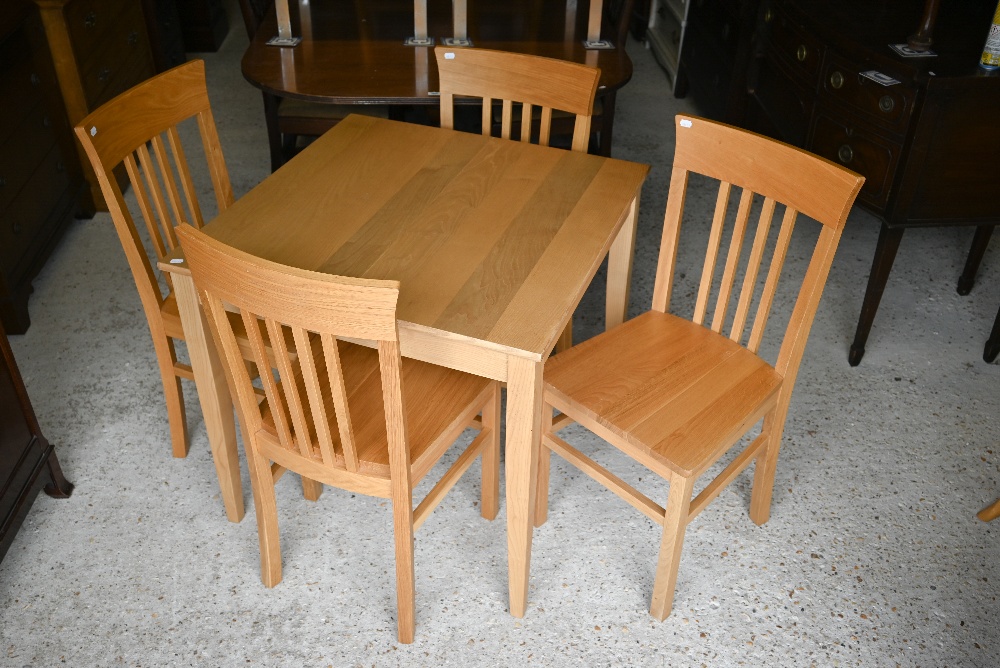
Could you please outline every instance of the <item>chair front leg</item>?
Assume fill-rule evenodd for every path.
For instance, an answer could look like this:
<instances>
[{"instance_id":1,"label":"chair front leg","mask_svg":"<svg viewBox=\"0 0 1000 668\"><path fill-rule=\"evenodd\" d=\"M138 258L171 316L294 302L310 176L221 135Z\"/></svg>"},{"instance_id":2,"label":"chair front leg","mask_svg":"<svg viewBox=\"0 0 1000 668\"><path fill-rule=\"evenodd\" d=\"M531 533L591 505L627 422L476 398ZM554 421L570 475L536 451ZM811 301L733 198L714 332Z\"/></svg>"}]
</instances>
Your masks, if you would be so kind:
<instances>
[{"instance_id":1,"label":"chair front leg","mask_svg":"<svg viewBox=\"0 0 1000 668\"><path fill-rule=\"evenodd\" d=\"M689 516L694 479L675 475L671 478L663 525L663 531L654 584L650 610L650 614L658 620L663 621L671 613L684 537Z\"/></svg>"},{"instance_id":2,"label":"chair front leg","mask_svg":"<svg viewBox=\"0 0 1000 668\"><path fill-rule=\"evenodd\" d=\"M414 549L414 539L412 497L410 486L393 481L393 493L392 497L396 571L398 638L400 643L408 644L413 642L415 621L415 580L413 555Z\"/></svg>"}]
</instances>

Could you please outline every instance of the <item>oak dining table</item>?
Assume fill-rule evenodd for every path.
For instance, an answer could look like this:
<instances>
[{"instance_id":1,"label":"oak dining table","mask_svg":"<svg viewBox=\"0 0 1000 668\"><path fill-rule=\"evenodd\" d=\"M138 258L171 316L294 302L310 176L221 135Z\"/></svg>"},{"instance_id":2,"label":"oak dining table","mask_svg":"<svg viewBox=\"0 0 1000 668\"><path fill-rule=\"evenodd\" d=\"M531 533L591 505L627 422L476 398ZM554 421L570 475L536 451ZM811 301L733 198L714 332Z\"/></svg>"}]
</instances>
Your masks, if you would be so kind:
<instances>
[{"instance_id":1,"label":"oak dining table","mask_svg":"<svg viewBox=\"0 0 1000 668\"><path fill-rule=\"evenodd\" d=\"M620 324L626 316L640 192L649 168L636 163L507 140L352 114L202 228L208 235L248 253L294 267L340 275L400 281L397 315L402 355L506 382L506 485L510 610L518 618L525 613L533 525L534 477L538 454L544 363L602 263L608 257L606 327ZM199 303L197 291L179 248L158 265L171 276L228 518L239 522L244 512L233 408L221 362Z\"/></svg>"}]
</instances>

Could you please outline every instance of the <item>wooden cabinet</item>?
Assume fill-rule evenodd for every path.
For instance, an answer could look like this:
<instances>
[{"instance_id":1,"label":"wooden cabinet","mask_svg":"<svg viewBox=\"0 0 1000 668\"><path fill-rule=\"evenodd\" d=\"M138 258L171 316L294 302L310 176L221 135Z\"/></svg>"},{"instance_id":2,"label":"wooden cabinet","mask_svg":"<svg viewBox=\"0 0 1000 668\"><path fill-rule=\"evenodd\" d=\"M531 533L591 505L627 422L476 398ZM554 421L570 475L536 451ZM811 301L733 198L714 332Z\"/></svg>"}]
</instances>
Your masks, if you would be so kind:
<instances>
[{"instance_id":1,"label":"wooden cabinet","mask_svg":"<svg viewBox=\"0 0 1000 668\"><path fill-rule=\"evenodd\" d=\"M75 126L88 112L154 74L154 67L142 4L136 0L34 0L40 11L55 68L69 123ZM107 209L95 176L81 148L77 147L78 160L89 186L81 201L81 209L85 214Z\"/></svg>"},{"instance_id":2,"label":"wooden cabinet","mask_svg":"<svg viewBox=\"0 0 1000 668\"><path fill-rule=\"evenodd\" d=\"M0 326L0 561L5 555L39 491L43 489L50 496L64 498L71 494L73 486L64 478L52 447L42 435L23 384L2 326Z\"/></svg>"},{"instance_id":3,"label":"wooden cabinet","mask_svg":"<svg viewBox=\"0 0 1000 668\"><path fill-rule=\"evenodd\" d=\"M696 102L700 114L714 119L737 124L741 120L745 105L747 64L758 4L757 0L688 0L688 5L678 66L678 83L674 89L675 95L683 97L690 93Z\"/></svg>"},{"instance_id":4,"label":"wooden cabinet","mask_svg":"<svg viewBox=\"0 0 1000 668\"><path fill-rule=\"evenodd\" d=\"M935 56L903 58L888 45L902 43L916 30L924 9L924 0L762 0L691 0L680 66L702 113L788 142L844 165L867 178L856 202L881 218L882 226L849 361L859 363L904 229L915 226L974 225L981 228L958 289L967 293L993 226L1000 222L1000 199L997 195L995 160L1000 153L1000 73L985 72L976 65L997 0L942 1L933 34ZM730 24L751 35L749 41L725 39ZM862 75L874 70L896 81L887 86Z\"/></svg>"},{"instance_id":5,"label":"wooden cabinet","mask_svg":"<svg viewBox=\"0 0 1000 668\"><path fill-rule=\"evenodd\" d=\"M40 20L34 7L26 0L13 0L0 15L0 169L0 320L10 333L23 333L29 325L27 302L33 280L72 219L75 207L83 182L70 129L63 106Z\"/></svg>"}]
</instances>

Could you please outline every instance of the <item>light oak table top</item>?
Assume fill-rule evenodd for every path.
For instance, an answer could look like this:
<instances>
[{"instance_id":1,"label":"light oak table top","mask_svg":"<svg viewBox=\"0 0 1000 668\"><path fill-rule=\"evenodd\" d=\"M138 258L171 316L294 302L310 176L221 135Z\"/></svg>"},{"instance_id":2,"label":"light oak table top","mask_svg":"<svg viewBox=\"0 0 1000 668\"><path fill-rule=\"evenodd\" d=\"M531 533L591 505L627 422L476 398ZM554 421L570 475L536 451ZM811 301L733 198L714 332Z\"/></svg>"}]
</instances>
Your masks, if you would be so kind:
<instances>
[{"instance_id":1,"label":"light oak table top","mask_svg":"<svg viewBox=\"0 0 1000 668\"><path fill-rule=\"evenodd\" d=\"M522 617L526 602L540 413L542 367L605 256L609 255L607 327L621 323L626 313L639 192L649 169L645 165L500 139L361 116L349 116L203 228L208 235L244 251L280 263L333 274L399 280L401 285L397 314L403 355L507 382L506 477L511 613ZM229 461L230 476L220 482L226 504L243 505L231 404L223 372L186 267L177 252L159 266L174 275L174 286L212 448Z\"/></svg>"}]
</instances>

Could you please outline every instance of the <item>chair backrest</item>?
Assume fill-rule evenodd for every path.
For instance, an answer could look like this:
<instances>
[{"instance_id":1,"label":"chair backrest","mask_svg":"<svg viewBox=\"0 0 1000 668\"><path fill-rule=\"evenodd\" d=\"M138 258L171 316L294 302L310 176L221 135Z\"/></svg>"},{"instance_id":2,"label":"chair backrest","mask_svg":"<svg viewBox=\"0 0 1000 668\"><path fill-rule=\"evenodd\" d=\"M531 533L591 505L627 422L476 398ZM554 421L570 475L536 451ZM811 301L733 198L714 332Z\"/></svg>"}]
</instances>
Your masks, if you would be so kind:
<instances>
[{"instance_id":1,"label":"chair backrest","mask_svg":"<svg viewBox=\"0 0 1000 668\"><path fill-rule=\"evenodd\" d=\"M704 324L713 290L717 263L730 208L730 197L734 186L742 190L729 238L728 249L712 312L711 329L723 334L737 278L742 272L735 312L730 323L729 338L742 343L752 305L756 301L756 309L745 347L756 353L761 343L798 214L803 213L822 224L782 341L775 367L791 387L846 219L865 178L836 164L786 144L730 126L695 117L680 115L676 117L676 145L652 306L654 310L665 312L669 305L689 173L697 173L720 181L693 319L695 323ZM756 196L763 197L756 229L747 259L741 262L747 229ZM778 204L785 206L781 224L773 244L769 242L772 221ZM759 271L767 254L771 256L763 286L758 285Z\"/></svg>"},{"instance_id":2,"label":"chair backrest","mask_svg":"<svg viewBox=\"0 0 1000 668\"><path fill-rule=\"evenodd\" d=\"M239 3L245 26L249 39L252 41L259 27L265 16L272 9L274 4L274 0L239 0Z\"/></svg>"},{"instance_id":3,"label":"chair backrest","mask_svg":"<svg viewBox=\"0 0 1000 668\"><path fill-rule=\"evenodd\" d=\"M482 98L482 133L490 134L493 122L492 109L494 99L502 102L501 137L509 140L514 119L513 103L521 103L521 141L529 141L532 128L532 106L541 108L539 144L549 145L553 108L576 115L571 149L579 151L587 151L594 100L601 70L576 63L531 55L472 48L435 48L440 83L441 127L450 129L454 128L454 95Z\"/></svg>"},{"instance_id":4,"label":"chair backrest","mask_svg":"<svg viewBox=\"0 0 1000 668\"><path fill-rule=\"evenodd\" d=\"M75 131L94 169L127 258L148 318L152 317L164 300L150 261L120 187L116 172L122 164L135 194L139 211L146 225L156 258L161 259L177 245L174 229L179 223L189 223L199 227L204 223L194 183L177 127L183 121L196 117L206 161L220 212L232 204L234 198L208 98L203 60L193 60L154 77L123 93L100 107L82 120Z\"/></svg>"},{"instance_id":5,"label":"chair backrest","mask_svg":"<svg viewBox=\"0 0 1000 668\"><path fill-rule=\"evenodd\" d=\"M387 441L391 452L407 453L400 380L401 362L395 313L399 290L399 282L333 276L280 265L233 249L187 225L177 229L219 349L224 355L243 423L252 441L263 439L280 449L285 462L296 460L299 472L322 465L325 469L358 472L358 455L347 387L356 385L357 378L344 379L338 336L377 341L379 367L370 369L381 377ZM267 401L260 404L227 310L240 312ZM270 414L276 433L264 428L266 413ZM265 347L264 332L273 344L272 351Z\"/></svg>"}]
</instances>

